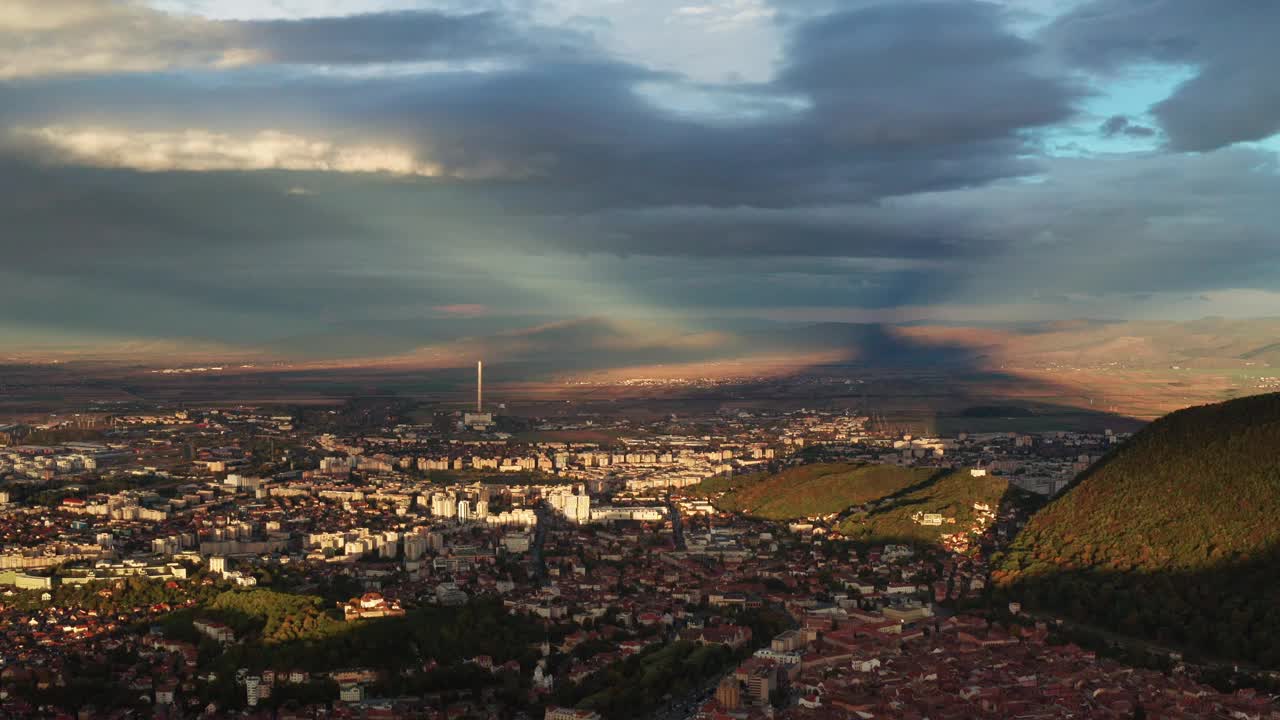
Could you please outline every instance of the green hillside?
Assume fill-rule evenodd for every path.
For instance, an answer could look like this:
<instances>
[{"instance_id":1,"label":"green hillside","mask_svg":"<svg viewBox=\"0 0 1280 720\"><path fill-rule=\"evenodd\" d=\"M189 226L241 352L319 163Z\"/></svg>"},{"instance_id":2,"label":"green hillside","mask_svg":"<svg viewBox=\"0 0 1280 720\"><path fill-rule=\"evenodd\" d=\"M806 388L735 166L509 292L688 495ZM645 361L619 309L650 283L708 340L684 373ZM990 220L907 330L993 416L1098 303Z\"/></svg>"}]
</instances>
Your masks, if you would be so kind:
<instances>
[{"instance_id":1,"label":"green hillside","mask_svg":"<svg viewBox=\"0 0 1280 720\"><path fill-rule=\"evenodd\" d=\"M942 535L962 532L974 526L977 515L975 503L985 504L994 511L1010 499L1009 494L1014 491L1004 478L992 476L972 477L966 469L945 474L932 483L904 495L888 507L851 515L843 520L836 529L845 536L855 540L889 540L931 543L938 542ZM935 513L947 518L955 518L955 522L936 526L922 525L912 518L917 513Z\"/></svg>"},{"instance_id":2,"label":"green hillside","mask_svg":"<svg viewBox=\"0 0 1280 720\"><path fill-rule=\"evenodd\" d=\"M1080 621L1221 657L1259 661L1270 666L1280 666L1280 582L1276 578L1280 529L1280 395L1271 394L1183 410L1160 419L1085 473L1069 491L1035 515L1000 562L994 580L1011 596L1029 606L1058 611Z\"/></svg>"},{"instance_id":3,"label":"green hillside","mask_svg":"<svg viewBox=\"0 0 1280 720\"><path fill-rule=\"evenodd\" d=\"M701 493L711 498L719 509L741 512L769 519L786 520L830 514L886 497L929 479L935 471L928 468L908 468L848 463L820 463L790 468L775 474L709 479L699 489Z\"/></svg>"}]
</instances>

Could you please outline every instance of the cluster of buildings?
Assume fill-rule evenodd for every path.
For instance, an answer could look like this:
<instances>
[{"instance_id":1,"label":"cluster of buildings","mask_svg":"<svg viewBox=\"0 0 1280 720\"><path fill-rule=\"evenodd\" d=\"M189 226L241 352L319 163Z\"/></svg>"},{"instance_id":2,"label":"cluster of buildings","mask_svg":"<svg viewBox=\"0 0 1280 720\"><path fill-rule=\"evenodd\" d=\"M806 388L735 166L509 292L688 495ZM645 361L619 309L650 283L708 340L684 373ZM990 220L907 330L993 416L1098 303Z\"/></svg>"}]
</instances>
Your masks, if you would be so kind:
<instances>
[{"instance_id":1,"label":"cluster of buildings","mask_svg":"<svg viewBox=\"0 0 1280 720\"><path fill-rule=\"evenodd\" d=\"M401 617L405 615L405 611L398 600L383 597L379 592L367 592L357 598L353 598L345 603L339 603L339 607L343 612L344 620L349 622L355 620L390 617Z\"/></svg>"},{"instance_id":2,"label":"cluster of buildings","mask_svg":"<svg viewBox=\"0 0 1280 720\"><path fill-rule=\"evenodd\" d=\"M806 617L803 624L804 642L798 662L780 663L752 658L722 682L714 698L699 710L701 720L783 718L790 720L825 720L839 718L891 718L957 720L972 718L1136 718L1272 718L1280 716L1271 698L1248 690L1226 695L1182 675L1130 668L1072 644L1051 645L1045 624L995 624L981 617L960 615L897 626L873 615L860 613L844 618ZM789 700L781 711L765 710L774 687L786 687Z\"/></svg>"},{"instance_id":3,"label":"cluster of buildings","mask_svg":"<svg viewBox=\"0 0 1280 720\"><path fill-rule=\"evenodd\" d=\"M126 463L134 457L127 447L117 444L111 445L98 443L69 442L56 446L34 445L19 445L0 448L0 475L11 474L33 482L49 482L59 479L73 479L84 476L105 467Z\"/></svg>"},{"instance_id":4,"label":"cluster of buildings","mask_svg":"<svg viewBox=\"0 0 1280 720\"><path fill-rule=\"evenodd\" d=\"M65 458L90 449L65 444L37 452L19 444L0 452L0 620L0 715L107 717L106 708L40 707L40 691L74 682L68 657L88 657L157 716L490 718L525 716L580 720L603 716L578 689L676 642L724 646L739 660L707 671L683 718L1028 717L1029 697L1045 687L1078 717L1130 717L1140 703L1152 717L1210 716L1220 708L1270 718L1268 698L1218 694L1179 676L1156 676L1107 664L1077 648L1053 646L1035 624L1000 626L950 610L984 594L988 558L1023 520L1013 509L974 506L970 523L923 511L914 521L956 530L941 547L856 546L815 531L814 523L774 523L724 512L693 491L708 477L779 469L815 454L830 458L934 467L971 467L1047 493L1119 438L1111 434L979 435L923 439L879 434L868 417L838 412L719 412L685 418L567 417L528 421L526 427L556 441L521 435L493 416L364 425L334 413L248 408L121 413L95 446L113 456L91 468L30 474L32 458ZM521 657L422 657L398 679L371 668L240 667L228 677L217 649L255 645L254 632L199 611L211 593L251 591L255 587L296 594L331 592L322 612L353 627L404 617L422 608L464 607L481 599L545 631L534 661ZM486 687L404 691L402 680L478 669ZM140 582L164 599L101 610L63 604L88 593L106 603ZM191 608L191 636L171 633L164 620ZM19 427L5 437L22 443Z\"/></svg>"}]
</instances>

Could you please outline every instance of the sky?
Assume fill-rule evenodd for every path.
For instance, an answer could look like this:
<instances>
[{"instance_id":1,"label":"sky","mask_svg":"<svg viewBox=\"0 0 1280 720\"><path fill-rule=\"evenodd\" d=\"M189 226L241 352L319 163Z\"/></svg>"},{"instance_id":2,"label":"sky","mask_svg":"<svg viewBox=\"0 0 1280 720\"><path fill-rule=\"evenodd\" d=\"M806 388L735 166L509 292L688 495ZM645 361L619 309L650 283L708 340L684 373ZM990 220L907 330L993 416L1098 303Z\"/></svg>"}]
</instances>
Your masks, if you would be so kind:
<instances>
[{"instance_id":1,"label":"sky","mask_svg":"<svg viewBox=\"0 0 1280 720\"><path fill-rule=\"evenodd\" d=\"M1280 88L1269 69L1280 66L1280 2L1246 0L459 0L4 0L0 16L0 348L105 347L118 344L253 349L303 357L395 354L462 337L598 317L692 335L754 322L864 322L1029 323L1071 318L1178 319L1276 315L1280 304Z\"/></svg>"}]
</instances>

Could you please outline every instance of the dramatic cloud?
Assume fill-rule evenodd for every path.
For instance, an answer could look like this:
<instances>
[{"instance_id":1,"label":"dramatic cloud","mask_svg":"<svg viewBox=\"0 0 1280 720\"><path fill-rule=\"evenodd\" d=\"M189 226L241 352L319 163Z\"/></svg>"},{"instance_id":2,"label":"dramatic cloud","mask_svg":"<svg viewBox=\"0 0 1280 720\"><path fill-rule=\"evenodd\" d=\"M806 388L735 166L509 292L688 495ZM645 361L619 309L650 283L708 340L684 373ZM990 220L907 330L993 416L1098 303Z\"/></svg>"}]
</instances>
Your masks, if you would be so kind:
<instances>
[{"instance_id":1,"label":"dramatic cloud","mask_svg":"<svg viewBox=\"0 0 1280 720\"><path fill-rule=\"evenodd\" d=\"M1101 133L1106 137L1125 136L1139 138L1150 137L1156 134L1155 129L1131 122L1129 118L1123 115L1114 115L1105 120L1099 128Z\"/></svg>"},{"instance_id":2,"label":"dramatic cloud","mask_svg":"<svg viewBox=\"0 0 1280 720\"><path fill-rule=\"evenodd\" d=\"M1151 109L1177 150L1211 150L1241 141L1261 140L1280 131L1280 87L1265 69L1280 66L1280 45L1274 42L1275 28L1280 26L1280 4L1266 0L1236 0L1224 3L1208 3L1197 0L1094 0L1062 16L1046 32L1046 39L1076 65L1110 73L1132 64L1151 63L1194 67L1196 75Z\"/></svg>"},{"instance_id":3,"label":"dramatic cloud","mask_svg":"<svg viewBox=\"0 0 1280 720\"><path fill-rule=\"evenodd\" d=\"M276 170L348 172L375 172L432 177L442 175L439 167L419 162L411 152L398 148L356 144L346 145L274 131L263 131L244 137L197 130L166 132L145 132L53 126L40 128L16 128L12 133L19 142L29 142L48 151L55 158L69 163L112 168L130 168L145 171L223 171Z\"/></svg>"},{"instance_id":4,"label":"dramatic cloud","mask_svg":"<svg viewBox=\"0 0 1280 720\"><path fill-rule=\"evenodd\" d=\"M426 60L460 61L479 58L507 58L529 56L556 51L571 52L585 41L572 32L553 32L545 29L520 31L494 11L451 16L437 12L403 11L354 16L226 23L227 27L251 47L266 61L280 63L355 64Z\"/></svg>"},{"instance_id":5,"label":"dramatic cloud","mask_svg":"<svg viewBox=\"0 0 1280 720\"><path fill-rule=\"evenodd\" d=\"M264 19L217 19L161 12L159 4L20 0L0 7L0 158L0 298L7 310L0 337L9 343L31 334L131 338L183 337L318 356L402 352L468 334L506 331L547 323L538 337L576 338L557 321L590 315L667 326L680 338L716 338L707 329L742 318L994 319L1152 314L1162 301L1172 314L1256 305L1280 289L1272 207L1280 185L1275 151L1235 143L1268 137L1269 95L1252 64L1273 52L1246 23L1268 20L1271 7L1240 6L1221 20L1241 33L1233 44L1190 1L980 2L969 0L719 0L610 5L602 16L590 2L519 2L520 13L443 4L379 13L321 17L300 0ZM1140 67L1197 72L1182 86L1124 94L1108 81ZM670 57L708 29L715 70L691 79ZM778 39L766 73L738 40L767 27ZM648 38L640 25L618 33L619 17L652 20ZM751 65L750 80L720 70ZM1083 144L1063 158L1064 137Z\"/></svg>"},{"instance_id":6,"label":"dramatic cloud","mask_svg":"<svg viewBox=\"0 0 1280 720\"><path fill-rule=\"evenodd\" d=\"M807 91L818 106L825 134L837 140L860 144L884 145L957 142L1007 137L1020 129L1048 124L1068 117L1078 92L1060 78L1039 68L1037 47L1006 30L1000 10L994 5L953 2L918 2L910 1L878 5L808 20L794 33L781 82L792 88Z\"/></svg>"},{"instance_id":7,"label":"dramatic cloud","mask_svg":"<svg viewBox=\"0 0 1280 720\"><path fill-rule=\"evenodd\" d=\"M1262 150L1231 149L1209 154L1151 154L1055 159L1048 163L1042 183L1010 182L914 199L915 215L940 208L963 209L981 219L976 236L1003 240L1001 252L967 274L968 284L959 294L1011 297L1041 295L1112 295L1123 293L1199 292L1225 288L1280 289L1280 255L1276 253L1272 211L1267 199L1280 192L1280 155Z\"/></svg>"},{"instance_id":8,"label":"dramatic cloud","mask_svg":"<svg viewBox=\"0 0 1280 720\"><path fill-rule=\"evenodd\" d=\"M7 0L0 8L0 79L63 73L141 72L186 66L232 67L252 62L258 57L253 50L239 44L231 31L221 24L192 18L179 18L153 10L138 2L112 2L108 0Z\"/></svg>"},{"instance_id":9,"label":"dramatic cloud","mask_svg":"<svg viewBox=\"0 0 1280 720\"><path fill-rule=\"evenodd\" d=\"M453 14L431 11L411 11L293 20L221 21L162 12L138 0L7 0L0 9L0 79L65 74L99 74L197 68L225 69L252 65L313 63L333 65L423 61L461 62L480 59L515 58L574 52L587 43L577 32L521 29L493 12Z\"/></svg>"}]
</instances>

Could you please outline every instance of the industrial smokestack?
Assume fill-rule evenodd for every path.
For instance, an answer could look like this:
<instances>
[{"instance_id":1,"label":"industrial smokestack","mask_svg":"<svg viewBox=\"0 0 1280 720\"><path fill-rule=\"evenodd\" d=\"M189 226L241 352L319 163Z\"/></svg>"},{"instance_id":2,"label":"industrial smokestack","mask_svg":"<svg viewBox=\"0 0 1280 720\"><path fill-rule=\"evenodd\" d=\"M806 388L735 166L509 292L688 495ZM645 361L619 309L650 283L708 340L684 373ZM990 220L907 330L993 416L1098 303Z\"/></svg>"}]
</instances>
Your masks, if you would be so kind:
<instances>
[{"instance_id":1,"label":"industrial smokestack","mask_svg":"<svg viewBox=\"0 0 1280 720\"><path fill-rule=\"evenodd\" d=\"M476 408L476 413L478 414L483 412L482 408L483 378L483 361L477 361L477 385Z\"/></svg>"}]
</instances>

